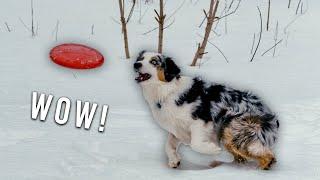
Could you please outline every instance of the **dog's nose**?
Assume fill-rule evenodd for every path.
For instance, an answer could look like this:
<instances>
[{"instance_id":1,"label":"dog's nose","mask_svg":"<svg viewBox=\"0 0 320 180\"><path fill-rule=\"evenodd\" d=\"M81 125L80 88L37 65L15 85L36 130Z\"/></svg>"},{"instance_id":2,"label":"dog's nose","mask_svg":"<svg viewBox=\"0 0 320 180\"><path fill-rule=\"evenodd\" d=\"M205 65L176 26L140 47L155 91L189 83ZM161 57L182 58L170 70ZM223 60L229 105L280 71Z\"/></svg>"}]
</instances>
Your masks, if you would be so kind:
<instances>
[{"instance_id":1,"label":"dog's nose","mask_svg":"<svg viewBox=\"0 0 320 180\"><path fill-rule=\"evenodd\" d=\"M142 64L140 63L134 63L134 69L138 69L142 67Z\"/></svg>"}]
</instances>

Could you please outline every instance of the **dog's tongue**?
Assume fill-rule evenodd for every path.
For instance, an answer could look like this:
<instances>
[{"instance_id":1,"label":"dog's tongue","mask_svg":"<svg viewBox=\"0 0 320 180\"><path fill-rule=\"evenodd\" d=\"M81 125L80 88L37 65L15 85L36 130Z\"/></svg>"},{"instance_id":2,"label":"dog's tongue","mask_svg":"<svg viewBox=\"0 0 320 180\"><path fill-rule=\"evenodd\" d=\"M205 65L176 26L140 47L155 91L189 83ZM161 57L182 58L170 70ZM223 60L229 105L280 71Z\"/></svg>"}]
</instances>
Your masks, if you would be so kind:
<instances>
[{"instance_id":1,"label":"dog's tongue","mask_svg":"<svg viewBox=\"0 0 320 180\"><path fill-rule=\"evenodd\" d=\"M144 77L145 76L141 73L139 73L139 75L134 79L139 82L143 81Z\"/></svg>"},{"instance_id":2,"label":"dog's tongue","mask_svg":"<svg viewBox=\"0 0 320 180\"><path fill-rule=\"evenodd\" d=\"M139 76L135 78L136 81L141 82L143 78L140 74Z\"/></svg>"}]
</instances>

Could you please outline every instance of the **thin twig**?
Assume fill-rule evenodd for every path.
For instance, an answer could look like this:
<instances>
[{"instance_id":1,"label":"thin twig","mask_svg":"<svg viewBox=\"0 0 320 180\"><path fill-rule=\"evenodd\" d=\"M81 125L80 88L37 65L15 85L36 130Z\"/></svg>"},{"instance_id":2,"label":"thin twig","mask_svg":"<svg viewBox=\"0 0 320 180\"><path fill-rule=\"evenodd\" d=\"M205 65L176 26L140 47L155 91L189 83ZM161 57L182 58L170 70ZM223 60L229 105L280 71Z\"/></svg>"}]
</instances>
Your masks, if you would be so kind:
<instances>
[{"instance_id":1,"label":"thin twig","mask_svg":"<svg viewBox=\"0 0 320 180\"><path fill-rule=\"evenodd\" d=\"M255 50L250 60L251 63L253 61L259 47L261 41L262 35L262 25L263 27L262 22L262 15L259 7L257 7L258 11L259 11L260 23L260 28L259 39Z\"/></svg>"},{"instance_id":2,"label":"thin twig","mask_svg":"<svg viewBox=\"0 0 320 180\"><path fill-rule=\"evenodd\" d=\"M157 27L153 28L150 30L143 33L142 35L146 35L158 29L160 27Z\"/></svg>"},{"instance_id":3,"label":"thin twig","mask_svg":"<svg viewBox=\"0 0 320 180\"><path fill-rule=\"evenodd\" d=\"M58 41L58 39L59 27L60 23L58 19L56 25L55 41Z\"/></svg>"},{"instance_id":4,"label":"thin twig","mask_svg":"<svg viewBox=\"0 0 320 180\"><path fill-rule=\"evenodd\" d=\"M211 30L214 34L218 36L218 37L222 35L218 33L214 30Z\"/></svg>"},{"instance_id":5,"label":"thin twig","mask_svg":"<svg viewBox=\"0 0 320 180\"><path fill-rule=\"evenodd\" d=\"M260 55L263 56L267 53L274 48L284 40L282 39L280 40L276 43L270 48Z\"/></svg>"},{"instance_id":6,"label":"thin twig","mask_svg":"<svg viewBox=\"0 0 320 180\"><path fill-rule=\"evenodd\" d=\"M126 20L124 13L125 11L125 4L124 0L119 0L120 19L121 25L121 31L123 35L124 46L126 58L129 59L130 57L129 47L128 38L127 27L127 23L130 21ZM134 2L131 9L133 9L133 8L135 4L135 0L134 1ZM132 14L130 15L129 13L128 20Z\"/></svg>"},{"instance_id":7,"label":"thin twig","mask_svg":"<svg viewBox=\"0 0 320 180\"><path fill-rule=\"evenodd\" d=\"M32 36L33 38L36 34L35 33L34 18L34 11L33 0L31 0L31 30Z\"/></svg>"},{"instance_id":8,"label":"thin twig","mask_svg":"<svg viewBox=\"0 0 320 180\"><path fill-rule=\"evenodd\" d=\"M284 31L286 33L289 27L295 22L296 22L296 20L300 18L302 15L298 15L300 16L296 16L285 26Z\"/></svg>"},{"instance_id":9,"label":"thin twig","mask_svg":"<svg viewBox=\"0 0 320 180\"><path fill-rule=\"evenodd\" d=\"M295 13L297 16L298 12L301 2L301 0L299 0L299 2L296 9L296 13Z\"/></svg>"},{"instance_id":10,"label":"thin twig","mask_svg":"<svg viewBox=\"0 0 320 180\"><path fill-rule=\"evenodd\" d=\"M119 21L117 21L114 17L110 16L110 19L114 21L116 23L120 25L121 25Z\"/></svg>"},{"instance_id":11,"label":"thin twig","mask_svg":"<svg viewBox=\"0 0 320 180\"><path fill-rule=\"evenodd\" d=\"M224 25L225 29L224 27L225 31L225 34L229 33L228 32L228 25L227 27L228 23L228 20L227 22L228 18L226 16L224 19ZM224 11L226 15L227 13L227 0L225 0L225 8Z\"/></svg>"},{"instance_id":12,"label":"thin twig","mask_svg":"<svg viewBox=\"0 0 320 180\"><path fill-rule=\"evenodd\" d=\"M250 52L252 55L254 48L255 42L256 34L254 33L252 44L251 50Z\"/></svg>"},{"instance_id":13,"label":"thin twig","mask_svg":"<svg viewBox=\"0 0 320 180\"><path fill-rule=\"evenodd\" d=\"M139 23L141 23L143 18L144 18L146 14L149 9L150 6L147 7L147 8L139 19Z\"/></svg>"},{"instance_id":14,"label":"thin twig","mask_svg":"<svg viewBox=\"0 0 320 180\"><path fill-rule=\"evenodd\" d=\"M7 22L5 22L6 27L8 32L11 32L11 30Z\"/></svg>"},{"instance_id":15,"label":"thin twig","mask_svg":"<svg viewBox=\"0 0 320 180\"><path fill-rule=\"evenodd\" d=\"M142 0L139 0L139 22L138 20L139 24L141 24L142 10Z\"/></svg>"},{"instance_id":16,"label":"thin twig","mask_svg":"<svg viewBox=\"0 0 320 180\"><path fill-rule=\"evenodd\" d=\"M291 4L291 0L289 0L288 3L288 10L290 8Z\"/></svg>"},{"instance_id":17,"label":"thin twig","mask_svg":"<svg viewBox=\"0 0 320 180\"><path fill-rule=\"evenodd\" d=\"M91 30L91 35L94 35L94 29L95 25L93 24L92 23Z\"/></svg>"},{"instance_id":18,"label":"thin twig","mask_svg":"<svg viewBox=\"0 0 320 180\"><path fill-rule=\"evenodd\" d=\"M208 39L208 43L215 47L222 55L227 63L229 63L229 62L227 58L221 49L209 40ZM200 36L198 37L205 38L199 34L196 35Z\"/></svg>"},{"instance_id":19,"label":"thin twig","mask_svg":"<svg viewBox=\"0 0 320 180\"><path fill-rule=\"evenodd\" d=\"M267 27L266 25L267 32L269 30L270 16L271 0L268 0L268 8L267 21Z\"/></svg>"},{"instance_id":20,"label":"thin twig","mask_svg":"<svg viewBox=\"0 0 320 180\"><path fill-rule=\"evenodd\" d=\"M240 6L241 0L238 0L238 3L235 9L227 14L223 15L224 16L218 17L216 18L215 21L225 18L235 13L236 13Z\"/></svg>"},{"instance_id":21,"label":"thin twig","mask_svg":"<svg viewBox=\"0 0 320 180\"><path fill-rule=\"evenodd\" d=\"M233 11L229 12L229 11L228 9L227 14L223 14L225 15L219 17L215 17L214 21L212 22L215 22L227 17L235 13L236 13L240 6L240 4L242 0L238 0L238 1L237 5ZM206 19L206 17L204 17L204 18L201 22L199 26L199 28L201 27Z\"/></svg>"},{"instance_id":22,"label":"thin twig","mask_svg":"<svg viewBox=\"0 0 320 180\"><path fill-rule=\"evenodd\" d=\"M274 40L275 45L278 39L278 20L277 22L275 31ZM275 56L276 50L276 46L273 51L273 58Z\"/></svg>"},{"instance_id":23,"label":"thin twig","mask_svg":"<svg viewBox=\"0 0 320 180\"><path fill-rule=\"evenodd\" d=\"M229 12L234 2L234 0L232 0L230 4L229 5L228 10Z\"/></svg>"},{"instance_id":24,"label":"thin twig","mask_svg":"<svg viewBox=\"0 0 320 180\"><path fill-rule=\"evenodd\" d=\"M22 23L26 30L27 29L30 33L31 31L31 30L24 22L21 18L22 17L19 17L19 21Z\"/></svg>"},{"instance_id":25,"label":"thin twig","mask_svg":"<svg viewBox=\"0 0 320 180\"><path fill-rule=\"evenodd\" d=\"M284 33L286 34L285 40L286 48L288 46L289 32Z\"/></svg>"},{"instance_id":26,"label":"thin twig","mask_svg":"<svg viewBox=\"0 0 320 180\"><path fill-rule=\"evenodd\" d=\"M160 27L155 27L151 29L150 30L143 33L142 34L142 35L146 35L158 29ZM175 21L175 19L173 19L173 21L168 24L168 25L163 28L164 29L166 29L170 27Z\"/></svg>"},{"instance_id":27,"label":"thin twig","mask_svg":"<svg viewBox=\"0 0 320 180\"><path fill-rule=\"evenodd\" d=\"M130 23L129 22L132 16L136 2L136 0L133 0L132 4L133 3L130 10L129 15L128 15L126 23Z\"/></svg>"},{"instance_id":28,"label":"thin twig","mask_svg":"<svg viewBox=\"0 0 320 180\"><path fill-rule=\"evenodd\" d=\"M174 10L174 12L165 20L167 21L171 19L183 6L184 5L186 0L184 0L179 6L178 8Z\"/></svg>"}]
</instances>

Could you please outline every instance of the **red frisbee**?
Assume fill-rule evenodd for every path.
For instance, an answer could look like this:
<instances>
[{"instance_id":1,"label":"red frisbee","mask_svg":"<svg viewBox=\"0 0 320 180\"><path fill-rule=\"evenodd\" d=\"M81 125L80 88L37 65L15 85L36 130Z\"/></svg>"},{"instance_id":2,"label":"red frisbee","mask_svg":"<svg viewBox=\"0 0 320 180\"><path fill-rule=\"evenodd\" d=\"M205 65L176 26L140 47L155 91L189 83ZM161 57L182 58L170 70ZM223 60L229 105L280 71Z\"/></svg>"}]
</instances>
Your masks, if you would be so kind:
<instances>
[{"instance_id":1,"label":"red frisbee","mask_svg":"<svg viewBox=\"0 0 320 180\"><path fill-rule=\"evenodd\" d=\"M52 49L50 53L50 57L54 63L67 67L78 69L89 69L98 67L102 65L104 61L104 58L101 53L94 49L90 47L83 45L79 44L75 44L69 43L71 44L64 44L57 46Z\"/></svg>"}]
</instances>

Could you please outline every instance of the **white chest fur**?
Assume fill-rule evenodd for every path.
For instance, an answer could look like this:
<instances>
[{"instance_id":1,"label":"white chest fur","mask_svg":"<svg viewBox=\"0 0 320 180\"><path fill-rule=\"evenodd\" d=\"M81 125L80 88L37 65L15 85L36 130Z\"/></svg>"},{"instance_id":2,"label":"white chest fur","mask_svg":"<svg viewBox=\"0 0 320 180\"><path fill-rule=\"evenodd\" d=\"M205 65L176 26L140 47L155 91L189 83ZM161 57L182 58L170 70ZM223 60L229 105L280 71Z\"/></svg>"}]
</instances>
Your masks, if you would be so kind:
<instances>
[{"instance_id":1,"label":"white chest fur","mask_svg":"<svg viewBox=\"0 0 320 180\"><path fill-rule=\"evenodd\" d=\"M185 144L190 144L190 126L194 121L191 115L192 109L198 104L194 103L190 104L185 104L182 106L176 106L175 102L183 92L190 88L193 82L191 78L187 77L182 77L178 80L174 80L170 83L154 82L149 82L142 85L143 89L143 93L145 98L149 104L154 118L162 128L173 134Z\"/></svg>"}]
</instances>

